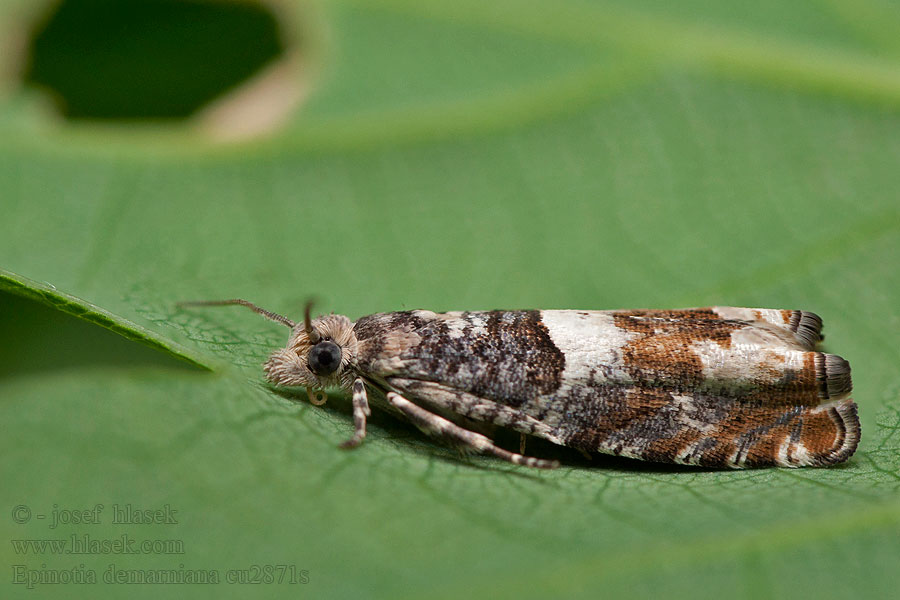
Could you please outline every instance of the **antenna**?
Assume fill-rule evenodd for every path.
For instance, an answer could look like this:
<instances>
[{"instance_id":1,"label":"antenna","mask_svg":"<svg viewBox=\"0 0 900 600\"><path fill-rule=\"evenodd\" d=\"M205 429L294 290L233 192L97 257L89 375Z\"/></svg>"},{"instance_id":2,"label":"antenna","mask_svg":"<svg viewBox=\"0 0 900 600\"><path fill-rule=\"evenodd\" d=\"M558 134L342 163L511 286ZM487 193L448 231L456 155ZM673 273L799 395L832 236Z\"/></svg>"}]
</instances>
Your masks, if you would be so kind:
<instances>
[{"instance_id":1,"label":"antenna","mask_svg":"<svg viewBox=\"0 0 900 600\"><path fill-rule=\"evenodd\" d=\"M291 328L295 328L295 323L286 317L266 310L246 300L240 299L227 299L229 300L206 301L189 301L176 303L176 306L180 307L191 306L210 306L239 305L244 306L265 317L270 320L283 324ZM307 303L305 314L306 328L308 335L312 330L310 319L310 313L312 302Z\"/></svg>"}]
</instances>

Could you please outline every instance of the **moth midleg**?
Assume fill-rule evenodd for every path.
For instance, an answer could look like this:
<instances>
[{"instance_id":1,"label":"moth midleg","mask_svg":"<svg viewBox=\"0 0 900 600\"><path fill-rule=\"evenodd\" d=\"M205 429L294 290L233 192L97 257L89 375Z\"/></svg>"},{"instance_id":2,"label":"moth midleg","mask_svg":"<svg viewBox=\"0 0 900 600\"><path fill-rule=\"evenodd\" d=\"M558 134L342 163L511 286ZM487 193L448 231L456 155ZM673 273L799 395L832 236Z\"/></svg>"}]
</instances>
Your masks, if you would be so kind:
<instances>
[{"instance_id":1,"label":"moth midleg","mask_svg":"<svg viewBox=\"0 0 900 600\"><path fill-rule=\"evenodd\" d=\"M366 435L366 418L371 415L364 380L358 377L355 380L352 387L352 401L354 421L354 433L352 437L340 445L341 448L348 449L355 448L362 442Z\"/></svg>"},{"instance_id":2,"label":"moth midleg","mask_svg":"<svg viewBox=\"0 0 900 600\"><path fill-rule=\"evenodd\" d=\"M487 422L546 439L552 442L563 445L563 441L554 435L553 428L546 423L520 410L505 405L499 402L481 397L437 383L393 377L388 380L391 385L410 395L430 404L477 421Z\"/></svg>"},{"instance_id":3,"label":"moth midleg","mask_svg":"<svg viewBox=\"0 0 900 600\"><path fill-rule=\"evenodd\" d=\"M413 403L394 392L387 392L387 399L390 404L399 410L415 425L425 433L445 438L475 452L489 454L512 463L537 468L555 468L559 466L558 461L528 457L505 450L494 445L490 439L480 434L465 429L440 416L433 413Z\"/></svg>"}]
</instances>

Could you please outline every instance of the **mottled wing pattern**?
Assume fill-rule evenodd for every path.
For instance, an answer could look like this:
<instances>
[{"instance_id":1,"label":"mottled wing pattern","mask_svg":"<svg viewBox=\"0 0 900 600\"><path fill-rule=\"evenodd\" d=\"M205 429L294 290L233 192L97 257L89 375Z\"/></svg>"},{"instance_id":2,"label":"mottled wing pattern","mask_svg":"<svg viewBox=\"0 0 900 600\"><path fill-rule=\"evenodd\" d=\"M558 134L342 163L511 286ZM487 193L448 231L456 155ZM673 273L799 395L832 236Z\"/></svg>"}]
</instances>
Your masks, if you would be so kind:
<instances>
[{"instance_id":1,"label":"mottled wing pattern","mask_svg":"<svg viewBox=\"0 0 900 600\"><path fill-rule=\"evenodd\" d=\"M860 435L855 403L847 397L851 389L849 364L840 357L813 351L821 336L821 318L806 311L714 307L682 310L600 311L506 311L439 313L416 311L373 315L359 319L354 328L360 343L359 370L379 374L385 385L437 409L504 426L576 448L650 460L721 467L828 465L845 460L854 452Z\"/></svg>"}]
</instances>

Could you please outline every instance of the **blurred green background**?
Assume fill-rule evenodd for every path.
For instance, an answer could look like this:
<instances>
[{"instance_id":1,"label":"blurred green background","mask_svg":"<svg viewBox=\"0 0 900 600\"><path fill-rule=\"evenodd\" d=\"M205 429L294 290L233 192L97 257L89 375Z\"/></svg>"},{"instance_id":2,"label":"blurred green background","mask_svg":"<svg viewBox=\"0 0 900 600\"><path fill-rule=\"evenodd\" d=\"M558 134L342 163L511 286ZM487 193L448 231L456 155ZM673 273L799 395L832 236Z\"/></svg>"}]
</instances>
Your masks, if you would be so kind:
<instances>
[{"instance_id":1,"label":"blurred green background","mask_svg":"<svg viewBox=\"0 0 900 600\"><path fill-rule=\"evenodd\" d=\"M886 0L785 2L631 1L490 2L425 0L177 4L142 1L116 21L102 2L77 1L57 38L49 34L48 3L5 0L0 5L0 38L8 62L0 92L0 395L3 597L542 597L801 598L892 597L900 583L900 268L900 4ZM863 430L859 451L846 465L818 470L703 471L581 455L537 443L529 452L564 459L556 472L535 472L482 457L462 458L388 416L375 415L366 444L352 453L335 448L353 429L347 399L334 396L324 408L310 406L304 395L276 394L263 385L259 365L287 332L240 308L178 311L178 300L241 297L296 318L312 294L322 310L356 316L398 309L683 307L714 304L812 309L826 320L826 347L851 361ZM276 64L288 64L253 111L278 117L268 134L224 144L234 118L209 129L201 103ZM179 540L180 554L60 554L14 544L12 540L98 539ZM109 570L217 570L218 585L122 585L102 581ZM308 583L229 584L224 574L258 565L306 571ZM113 524L112 505L178 510L173 524ZM14 584L15 578L95 571L97 584ZM49 526L53 510L87 509L104 504L100 522Z\"/></svg>"}]
</instances>

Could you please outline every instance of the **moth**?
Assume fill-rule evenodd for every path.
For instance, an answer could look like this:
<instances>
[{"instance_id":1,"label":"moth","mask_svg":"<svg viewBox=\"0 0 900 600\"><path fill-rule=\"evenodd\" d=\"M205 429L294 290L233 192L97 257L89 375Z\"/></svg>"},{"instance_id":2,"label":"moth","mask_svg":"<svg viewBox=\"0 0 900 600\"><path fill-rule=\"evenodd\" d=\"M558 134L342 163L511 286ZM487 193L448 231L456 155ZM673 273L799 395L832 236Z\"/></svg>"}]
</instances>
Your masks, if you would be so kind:
<instances>
[{"instance_id":1,"label":"moth","mask_svg":"<svg viewBox=\"0 0 900 600\"><path fill-rule=\"evenodd\" d=\"M841 357L814 350L822 338L822 319L809 311L718 307L673 310L548 310L445 312L418 310L373 314L354 321L335 313L311 319L309 303L300 324L241 299L219 301L184 303L191 305L242 305L291 329L286 347L273 352L263 367L268 381L278 386L304 386L314 404L325 403L325 388L340 388L352 396L354 433L341 447L354 448L364 440L371 396L428 434L468 451L488 454L515 464L539 468L555 468L559 462L523 455L525 434L588 453L598 452L644 460L719 468L827 466L845 461L855 452L861 434L856 405L849 397L852 387L849 363ZM518 453L500 447L473 426L480 423L505 427L522 433L523 444Z\"/></svg>"}]
</instances>

